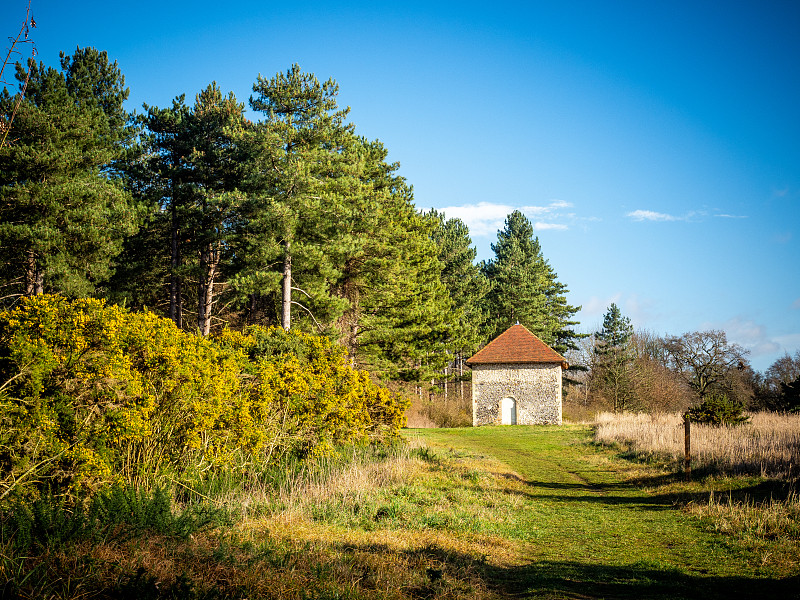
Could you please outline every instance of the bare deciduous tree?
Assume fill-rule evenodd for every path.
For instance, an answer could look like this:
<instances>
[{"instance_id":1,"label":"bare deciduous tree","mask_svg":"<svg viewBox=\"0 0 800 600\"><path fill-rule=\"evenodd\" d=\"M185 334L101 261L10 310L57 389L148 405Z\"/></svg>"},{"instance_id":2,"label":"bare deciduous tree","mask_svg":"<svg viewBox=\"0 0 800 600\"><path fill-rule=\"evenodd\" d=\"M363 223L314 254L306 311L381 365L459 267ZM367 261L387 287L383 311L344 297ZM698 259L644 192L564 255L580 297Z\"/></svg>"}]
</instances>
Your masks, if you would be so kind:
<instances>
[{"instance_id":1,"label":"bare deciduous tree","mask_svg":"<svg viewBox=\"0 0 800 600\"><path fill-rule=\"evenodd\" d=\"M728 343L725 332L720 330L710 330L711 331L685 333L681 336L669 336L665 342L665 348L669 354L673 368L698 395L702 399L713 390L731 391L739 378L735 375L749 366L746 360L748 351L739 345Z\"/></svg>"}]
</instances>

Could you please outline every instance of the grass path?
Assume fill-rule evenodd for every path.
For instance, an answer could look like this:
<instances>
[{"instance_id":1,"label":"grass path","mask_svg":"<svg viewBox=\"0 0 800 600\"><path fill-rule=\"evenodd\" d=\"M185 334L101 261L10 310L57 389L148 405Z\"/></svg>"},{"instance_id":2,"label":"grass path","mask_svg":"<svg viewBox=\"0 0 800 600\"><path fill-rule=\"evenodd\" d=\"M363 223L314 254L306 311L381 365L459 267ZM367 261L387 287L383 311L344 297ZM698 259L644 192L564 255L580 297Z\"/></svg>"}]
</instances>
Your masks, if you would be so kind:
<instances>
[{"instance_id":1,"label":"grass path","mask_svg":"<svg viewBox=\"0 0 800 600\"><path fill-rule=\"evenodd\" d=\"M674 495L658 492L656 476L610 454L587 445L588 428L569 426L564 427L532 427L476 428L453 430L415 430L407 435L431 445L465 450L494 458L511 467L526 484L520 493L524 501L516 519L524 562L518 566L497 568L487 573L493 587L505 595L534 598L800 598L800 586L795 567L773 563L763 548L750 547L717 532L676 507Z\"/></svg>"}]
</instances>

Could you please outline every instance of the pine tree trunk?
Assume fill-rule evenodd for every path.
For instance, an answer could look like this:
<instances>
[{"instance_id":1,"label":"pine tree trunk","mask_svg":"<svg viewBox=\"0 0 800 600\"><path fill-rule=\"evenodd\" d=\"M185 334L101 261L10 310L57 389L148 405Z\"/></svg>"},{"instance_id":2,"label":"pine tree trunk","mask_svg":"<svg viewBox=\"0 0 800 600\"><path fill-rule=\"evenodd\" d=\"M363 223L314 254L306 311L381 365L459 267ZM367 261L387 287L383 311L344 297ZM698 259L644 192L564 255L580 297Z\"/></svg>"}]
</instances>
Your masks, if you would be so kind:
<instances>
[{"instance_id":1,"label":"pine tree trunk","mask_svg":"<svg viewBox=\"0 0 800 600\"><path fill-rule=\"evenodd\" d=\"M249 296L249 307L246 322L249 326L255 324L255 318L256 300L256 296L253 292Z\"/></svg>"},{"instance_id":2,"label":"pine tree trunk","mask_svg":"<svg viewBox=\"0 0 800 600\"><path fill-rule=\"evenodd\" d=\"M458 356L459 370L460 392L460 400L463 401L464 397L464 392L463 369L463 357L460 352Z\"/></svg>"},{"instance_id":3,"label":"pine tree trunk","mask_svg":"<svg viewBox=\"0 0 800 600\"><path fill-rule=\"evenodd\" d=\"M215 277L219 263L220 251L216 243L211 243L205 245L201 253L201 277L198 286L198 328L202 335L206 336L210 334L211 324L211 315L213 303L214 287Z\"/></svg>"},{"instance_id":4,"label":"pine tree trunk","mask_svg":"<svg viewBox=\"0 0 800 600\"><path fill-rule=\"evenodd\" d=\"M181 282L177 272L180 263L179 228L177 209L175 203L174 188L173 193L171 212L171 252L170 275L170 295L169 318L175 323L178 328L182 328L182 297Z\"/></svg>"},{"instance_id":5,"label":"pine tree trunk","mask_svg":"<svg viewBox=\"0 0 800 600\"><path fill-rule=\"evenodd\" d=\"M358 324L353 324L351 333L352 337L351 358L351 367L355 369L356 367L357 338L358 332Z\"/></svg>"},{"instance_id":6,"label":"pine tree trunk","mask_svg":"<svg viewBox=\"0 0 800 600\"><path fill-rule=\"evenodd\" d=\"M285 244L285 252L283 270L282 293L282 326L285 331L289 331L291 324L291 297L292 275L292 259L290 245L288 240Z\"/></svg>"},{"instance_id":7,"label":"pine tree trunk","mask_svg":"<svg viewBox=\"0 0 800 600\"><path fill-rule=\"evenodd\" d=\"M25 295L30 297L43 294L43 275L36 259L35 251L31 250L27 252L25 271Z\"/></svg>"}]
</instances>

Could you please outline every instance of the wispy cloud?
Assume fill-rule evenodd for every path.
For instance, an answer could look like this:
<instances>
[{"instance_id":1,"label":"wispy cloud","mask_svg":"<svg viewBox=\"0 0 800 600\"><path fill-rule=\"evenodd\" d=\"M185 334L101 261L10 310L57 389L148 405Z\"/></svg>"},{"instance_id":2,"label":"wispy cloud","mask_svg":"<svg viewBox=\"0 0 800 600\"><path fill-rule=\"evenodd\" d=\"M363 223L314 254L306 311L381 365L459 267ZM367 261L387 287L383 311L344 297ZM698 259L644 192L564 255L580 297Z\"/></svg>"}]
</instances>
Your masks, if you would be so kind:
<instances>
[{"instance_id":1,"label":"wispy cloud","mask_svg":"<svg viewBox=\"0 0 800 600\"><path fill-rule=\"evenodd\" d=\"M656 303L653 299L642 297L637 294L624 295L621 291L604 298L593 296L582 304L580 315L584 325L591 326L593 321L597 321L597 327L601 326L603 317L612 303L618 304L624 316L629 317L635 328L643 328L649 322L658 317L655 311Z\"/></svg>"},{"instance_id":2,"label":"wispy cloud","mask_svg":"<svg viewBox=\"0 0 800 600\"><path fill-rule=\"evenodd\" d=\"M439 209L448 218L457 218L463 221L469 229L472 237L491 236L503 228L507 216L515 210L519 210L529 217L547 217L547 221L535 221L534 230L569 230L569 221L575 217L571 212L567 214L560 212L573 206L570 203L562 200L553 200L547 204L516 207L505 204L486 202L456 206L450 206Z\"/></svg>"},{"instance_id":3,"label":"wispy cloud","mask_svg":"<svg viewBox=\"0 0 800 600\"><path fill-rule=\"evenodd\" d=\"M676 215L648 210L639 209L631 212L625 213L627 217L638 222L645 221L662 222L693 221L700 221L710 216L715 218L734 219L747 219L748 215L737 215L728 213L716 212L709 214L709 211L704 209L691 211L683 215Z\"/></svg>"},{"instance_id":4,"label":"wispy cloud","mask_svg":"<svg viewBox=\"0 0 800 600\"><path fill-rule=\"evenodd\" d=\"M783 245L789 243L793 238L792 233L789 231L786 232L778 233L772 236L773 241L779 244Z\"/></svg>"},{"instance_id":5,"label":"wispy cloud","mask_svg":"<svg viewBox=\"0 0 800 600\"><path fill-rule=\"evenodd\" d=\"M459 206L450 206L440 209L447 218L458 218L466 224L472 236L481 236L494 234L497 230L502 229L505 218L514 210L513 206L480 201L478 204L470 204Z\"/></svg>"},{"instance_id":6,"label":"wispy cloud","mask_svg":"<svg viewBox=\"0 0 800 600\"><path fill-rule=\"evenodd\" d=\"M550 223L537 222L533 225L535 230L567 230L568 226L564 224Z\"/></svg>"},{"instance_id":7,"label":"wispy cloud","mask_svg":"<svg viewBox=\"0 0 800 600\"><path fill-rule=\"evenodd\" d=\"M774 189L772 194L776 197L782 198L788 195L789 191L789 190L790 189L787 187L779 189Z\"/></svg>"},{"instance_id":8,"label":"wispy cloud","mask_svg":"<svg viewBox=\"0 0 800 600\"><path fill-rule=\"evenodd\" d=\"M659 222L674 221L686 220L686 217L680 217L664 213L647 210L636 210L626 214L626 216L636 221L655 221Z\"/></svg>"},{"instance_id":9,"label":"wispy cloud","mask_svg":"<svg viewBox=\"0 0 800 600\"><path fill-rule=\"evenodd\" d=\"M781 343L768 334L765 326L749 319L738 316L721 323L708 323L703 326L707 329L723 329L726 333L729 342L738 344L749 350L752 357L766 356L780 351L783 347Z\"/></svg>"},{"instance_id":10,"label":"wispy cloud","mask_svg":"<svg viewBox=\"0 0 800 600\"><path fill-rule=\"evenodd\" d=\"M611 303L619 303L622 296L622 293L617 293L609 297L601 298L594 296L590 297L588 300L582 303L581 315L584 319L597 317L601 320L607 309Z\"/></svg>"}]
</instances>

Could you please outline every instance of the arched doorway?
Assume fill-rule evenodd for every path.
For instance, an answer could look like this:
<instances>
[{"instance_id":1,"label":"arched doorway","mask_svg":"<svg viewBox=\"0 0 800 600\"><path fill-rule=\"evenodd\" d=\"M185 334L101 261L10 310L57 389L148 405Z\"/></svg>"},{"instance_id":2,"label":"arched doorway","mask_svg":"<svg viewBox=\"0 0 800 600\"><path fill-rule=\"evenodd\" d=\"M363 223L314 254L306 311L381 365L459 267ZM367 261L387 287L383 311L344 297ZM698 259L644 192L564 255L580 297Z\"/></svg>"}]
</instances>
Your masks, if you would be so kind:
<instances>
[{"instance_id":1,"label":"arched doorway","mask_svg":"<svg viewBox=\"0 0 800 600\"><path fill-rule=\"evenodd\" d=\"M517 421L517 417L516 402L514 398L508 397L504 397L501 402L501 423L504 425L516 425Z\"/></svg>"}]
</instances>

